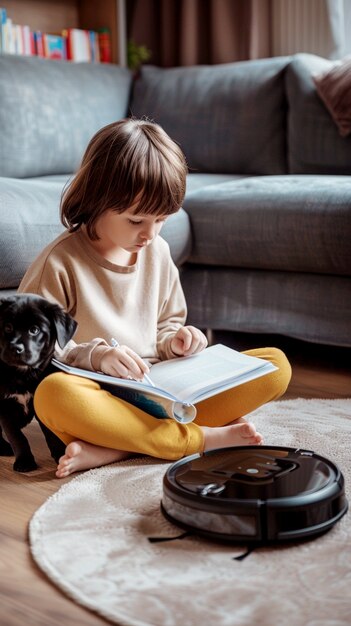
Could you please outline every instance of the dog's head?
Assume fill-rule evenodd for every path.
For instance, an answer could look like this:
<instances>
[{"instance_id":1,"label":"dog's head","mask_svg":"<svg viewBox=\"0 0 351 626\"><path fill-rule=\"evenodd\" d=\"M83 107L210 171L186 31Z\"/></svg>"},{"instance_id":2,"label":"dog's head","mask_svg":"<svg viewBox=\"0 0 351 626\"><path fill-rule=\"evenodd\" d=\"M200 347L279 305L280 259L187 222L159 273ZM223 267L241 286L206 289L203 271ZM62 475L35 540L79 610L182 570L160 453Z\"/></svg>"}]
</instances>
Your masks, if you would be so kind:
<instances>
[{"instance_id":1,"label":"dog's head","mask_svg":"<svg viewBox=\"0 0 351 626\"><path fill-rule=\"evenodd\" d=\"M78 324L59 306L50 302L43 297L33 294L16 294L0 301L0 359L7 365L24 368L30 367L41 368L46 366L53 356L56 340L62 349L72 337Z\"/></svg>"}]
</instances>

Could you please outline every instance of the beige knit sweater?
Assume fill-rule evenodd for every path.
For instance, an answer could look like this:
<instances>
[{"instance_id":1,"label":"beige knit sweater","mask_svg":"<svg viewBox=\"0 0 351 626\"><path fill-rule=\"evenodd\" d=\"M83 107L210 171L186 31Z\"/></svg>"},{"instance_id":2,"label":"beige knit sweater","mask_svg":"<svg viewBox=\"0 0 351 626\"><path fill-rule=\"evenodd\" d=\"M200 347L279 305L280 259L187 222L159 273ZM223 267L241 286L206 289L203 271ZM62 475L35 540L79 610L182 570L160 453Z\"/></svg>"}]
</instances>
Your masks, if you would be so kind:
<instances>
[{"instance_id":1,"label":"beige knit sweater","mask_svg":"<svg viewBox=\"0 0 351 626\"><path fill-rule=\"evenodd\" d=\"M92 351L98 350L100 358L109 346L112 336L122 345L127 345L143 358L152 362L173 357L170 345L171 338L185 322L186 316L185 298L180 284L178 271L171 258L168 244L159 236L148 246L139 252L136 264L128 267L115 265L98 254L83 231L72 233L65 232L45 248L29 268L17 291L38 294L60 305L76 319L78 326L74 338L58 356L62 360L78 367L92 369ZM98 360L95 351L94 365Z\"/></svg>"}]
</instances>

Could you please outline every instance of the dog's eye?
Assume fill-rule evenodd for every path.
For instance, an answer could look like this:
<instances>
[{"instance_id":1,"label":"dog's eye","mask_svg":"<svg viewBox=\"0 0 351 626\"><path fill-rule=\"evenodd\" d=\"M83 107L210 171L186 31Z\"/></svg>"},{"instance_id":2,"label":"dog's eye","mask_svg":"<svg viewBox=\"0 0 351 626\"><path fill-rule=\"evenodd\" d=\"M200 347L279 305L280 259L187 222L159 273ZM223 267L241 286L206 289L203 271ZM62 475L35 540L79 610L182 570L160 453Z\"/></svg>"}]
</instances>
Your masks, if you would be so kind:
<instances>
[{"instance_id":1,"label":"dog's eye","mask_svg":"<svg viewBox=\"0 0 351 626\"><path fill-rule=\"evenodd\" d=\"M29 330L29 334L33 336L39 335L37 334L40 332L40 328L37 326L32 326Z\"/></svg>"},{"instance_id":2,"label":"dog's eye","mask_svg":"<svg viewBox=\"0 0 351 626\"><path fill-rule=\"evenodd\" d=\"M13 325L10 323L6 323L4 326L4 332L7 333L11 333L13 330Z\"/></svg>"}]
</instances>

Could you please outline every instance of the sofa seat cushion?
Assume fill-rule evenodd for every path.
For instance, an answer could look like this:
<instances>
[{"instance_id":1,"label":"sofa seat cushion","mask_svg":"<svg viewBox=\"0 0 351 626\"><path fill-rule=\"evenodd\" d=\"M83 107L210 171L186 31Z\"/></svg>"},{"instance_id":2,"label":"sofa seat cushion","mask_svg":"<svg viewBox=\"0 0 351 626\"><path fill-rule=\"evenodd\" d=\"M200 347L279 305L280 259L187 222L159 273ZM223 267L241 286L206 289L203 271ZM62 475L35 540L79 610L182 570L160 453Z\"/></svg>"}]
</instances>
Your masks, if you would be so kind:
<instances>
[{"instance_id":1,"label":"sofa seat cushion","mask_svg":"<svg viewBox=\"0 0 351 626\"><path fill-rule=\"evenodd\" d=\"M319 96L313 78L333 68L333 62L311 54L301 53L295 56L287 69L286 76L286 86L289 105L288 128L289 172L293 174L351 174L351 136L341 137L332 116Z\"/></svg>"},{"instance_id":2,"label":"sofa seat cushion","mask_svg":"<svg viewBox=\"0 0 351 626\"><path fill-rule=\"evenodd\" d=\"M0 55L0 125L1 131L0 176L25 178L31 176L72 173L77 168L87 144L95 132L103 126L127 115L132 77L131 72L125 68L107 64L78 63L10 55Z\"/></svg>"},{"instance_id":3,"label":"sofa seat cushion","mask_svg":"<svg viewBox=\"0 0 351 626\"><path fill-rule=\"evenodd\" d=\"M0 222L1 226L0 235L1 262L0 267L0 289L16 288L30 264L48 243L64 230L60 220L59 207L62 190L64 185L67 181L67 176L57 177L55 181L43 178L17 179L0 177ZM174 261L179 264L188 259L191 247L191 230L189 216L182 209L176 214L169 217L162 231L163 237L168 241Z\"/></svg>"},{"instance_id":4,"label":"sofa seat cushion","mask_svg":"<svg viewBox=\"0 0 351 626\"><path fill-rule=\"evenodd\" d=\"M179 143L185 154L191 170L203 172L251 174L277 174L287 172L286 155L286 123L287 111L284 76L290 57L278 57L207 66L161 68L153 66L143 66L139 77L135 83L131 105L131 113L137 117L148 116L161 125L172 138Z\"/></svg>"},{"instance_id":5,"label":"sofa seat cushion","mask_svg":"<svg viewBox=\"0 0 351 626\"><path fill-rule=\"evenodd\" d=\"M183 287L188 304L188 323L201 328L224 329L239 332L262 333L278 333L312 342L351 347L351 297L350 280L346 277L301 273L227 268L186 265L181 275Z\"/></svg>"},{"instance_id":6,"label":"sofa seat cushion","mask_svg":"<svg viewBox=\"0 0 351 626\"><path fill-rule=\"evenodd\" d=\"M193 192L208 186L237 180L248 177L245 175L223 174L219 174L194 172L190 172L187 177L186 190L186 195L187 197Z\"/></svg>"},{"instance_id":7,"label":"sofa seat cushion","mask_svg":"<svg viewBox=\"0 0 351 626\"><path fill-rule=\"evenodd\" d=\"M61 185L64 185L70 181L71 181L74 176L74 174L70 175L66 174L60 175L61 174L58 174L54 175L50 175L33 177L33 181L34 180L38 182L40 181L45 182L58 182L63 184Z\"/></svg>"},{"instance_id":8,"label":"sofa seat cushion","mask_svg":"<svg viewBox=\"0 0 351 626\"><path fill-rule=\"evenodd\" d=\"M351 176L287 176L252 177L241 180L210 186L194 192L186 199L184 206L191 219L194 240L190 262L205 265L320 273L351 276Z\"/></svg>"}]
</instances>

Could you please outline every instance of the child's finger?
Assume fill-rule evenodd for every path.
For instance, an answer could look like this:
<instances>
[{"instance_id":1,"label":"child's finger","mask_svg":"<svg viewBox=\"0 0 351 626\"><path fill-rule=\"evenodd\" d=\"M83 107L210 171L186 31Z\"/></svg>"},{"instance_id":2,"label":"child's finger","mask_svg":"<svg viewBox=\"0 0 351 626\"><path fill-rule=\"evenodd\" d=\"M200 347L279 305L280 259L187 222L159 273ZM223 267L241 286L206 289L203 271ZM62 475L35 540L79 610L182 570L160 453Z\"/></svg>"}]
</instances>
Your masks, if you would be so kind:
<instances>
[{"instance_id":1,"label":"child's finger","mask_svg":"<svg viewBox=\"0 0 351 626\"><path fill-rule=\"evenodd\" d=\"M186 329L190 334L191 336L191 342L187 349L184 352L185 355L190 355L199 352L205 348L207 344L207 340L204 334L200 330L192 326L186 327Z\"/></svg>"},{"instance_id":2,"label":"child's finger","mask_svg":"<svg viewBox=\"0 0 351 626\"><path fill-rule=\"evenodd\" d=\"M134 378L139 379L143 378L144 374L148 373L149 369L146 363L132 350L125 346L120 346L117 348L112 348L104 357L101 363L104 372L118 377L125 378L131 377Z\"/></svg>"},{"instance_id":3,"label":"child's finger","mask_svg":"<svg viewBox=\"0 0 351 626\"><path fill-rule=\"evenodd\" d=\"M134 377L142 378L144 374L149 372L149 369L147 365L140 356L136 354L132 349L126 348L125 352L122 353L120 360L128 371L128 375Z\"/></svg>"},{"instance_id":4,"label":"child's finger","mask_svg":"<svg viewBox=\"0 0 351 626\"><path fill-rule=\"evenodd\" d=\"M181 329L181 333L183 342L183 349L184 353L188 351L191 347L193 341L193 337L192 333L190 329L186 327L185 327Z\"/></svg>"}]
</instances>

